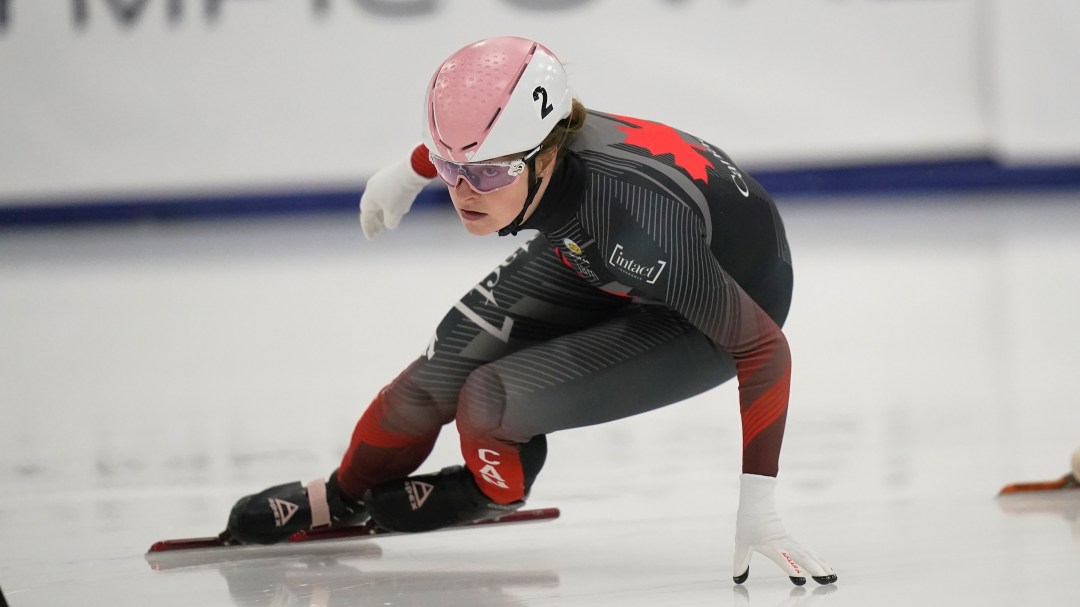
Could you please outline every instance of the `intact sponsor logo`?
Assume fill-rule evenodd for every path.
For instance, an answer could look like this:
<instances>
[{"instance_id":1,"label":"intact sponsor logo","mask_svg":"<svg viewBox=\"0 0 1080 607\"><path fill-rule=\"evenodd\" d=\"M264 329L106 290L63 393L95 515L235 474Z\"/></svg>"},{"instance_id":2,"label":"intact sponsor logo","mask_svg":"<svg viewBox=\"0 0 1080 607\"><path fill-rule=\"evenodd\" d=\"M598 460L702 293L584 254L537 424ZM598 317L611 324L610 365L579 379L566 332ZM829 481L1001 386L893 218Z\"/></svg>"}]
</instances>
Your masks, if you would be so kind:
<instances>
[{"instance_id":1,"label":"intact sponsor logo","mask_svg":"<svg viewBox=\"0 0 1080 607\"><path fill-rule=\"evenodd\" d=\"M583 255L583 249L575 242L569 238L565 238L563 242L566 247L573 253L576 255Z\"/></svg>"},{"instance_id":2,"label":"intact sponsor logo","mask_svg":"<svg viewBox=\"0 0 1080 607\"><path fill-rule=\"evenodd\" d=\"M501 462L497 457L499 455L496 451L488 449L478 449L478 455L479 459L486 464L480 471L482 478L487 482L491 484L504 489L509 489L508 485L497 469Z\"/></svg>"},{"instance_id":3,"label":"intact sponsor logo","mask_svg":"<svg viewBox=\"0 0 1080 607\"><path fill-rule=\"evenodd\" d=\"M666 267L667 262L663 260L649 261L643 261L627 255L624 246L617 243L608 261L610 265L626 274L650 284L655 284L660 277Z\"/></svg>"},{"instance_id":4,"label":"intact sponsor logo","mask_svg":"<svg viewBox=\"0 0 1080 607\"><path fill-rule=\"evenodd\" d=\"M422 508L424 504L430 496L434 488L432 484L414 480L407 480L405 483L405 490L408 497L411 509L416 510Z\"/></svg>"},{"instance_id":5,"label":"intact sponsor logo","mask_svg":"<svg viewBox=\"0 0 1080 607\"><path fill-rule=\"evenodd\" d=\"M283 527L295 514L298 510L299 506L293 503L277 498L268 498L269 505L273 514L275 522L275 527Z\"/></svg>"}]
</instances>

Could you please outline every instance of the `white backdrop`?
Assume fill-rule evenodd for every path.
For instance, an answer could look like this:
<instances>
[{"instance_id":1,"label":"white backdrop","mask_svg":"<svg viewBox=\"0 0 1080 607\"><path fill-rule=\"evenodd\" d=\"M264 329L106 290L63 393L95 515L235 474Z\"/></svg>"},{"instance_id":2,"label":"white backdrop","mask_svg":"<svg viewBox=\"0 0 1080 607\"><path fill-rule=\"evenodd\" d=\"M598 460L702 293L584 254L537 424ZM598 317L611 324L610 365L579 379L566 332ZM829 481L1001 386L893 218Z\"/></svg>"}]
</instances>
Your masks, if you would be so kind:
<instances>
[{"instance_id":1,"label":"white backdrop","mask_svg":"<svg viewBox=\"0 0 1080 607\"><path fill-rule=\"evenodd\" d=\"M0 0L0 205L306 188L355 186L418 139L423 89L432 71L452 50L481 37L512 33L542 40L567 64L572 83L586 106L668 122L711 140L748 167L816 166L881 160L934 159L959 155L993 155L1008 161L1080 160L1080 44L1075 33L1080 4L1069 0L803 0L797 3L745 0L165 0Z\"/></svg>"},{"instance_id":2,"label":"white backdrop","mask_svg":"<svg viewBox=\"0 0 1080 607\"><path fill-rule=\"evenodd\" d=\"M987 102L991 104L995 148L1007 160L1022 162L1080 161L1080 3L1072 0L1038 0L1032 1L994 0L990 18L995 36L988 63L993 68L992 89Z\"/></svg>"}]
</instances>

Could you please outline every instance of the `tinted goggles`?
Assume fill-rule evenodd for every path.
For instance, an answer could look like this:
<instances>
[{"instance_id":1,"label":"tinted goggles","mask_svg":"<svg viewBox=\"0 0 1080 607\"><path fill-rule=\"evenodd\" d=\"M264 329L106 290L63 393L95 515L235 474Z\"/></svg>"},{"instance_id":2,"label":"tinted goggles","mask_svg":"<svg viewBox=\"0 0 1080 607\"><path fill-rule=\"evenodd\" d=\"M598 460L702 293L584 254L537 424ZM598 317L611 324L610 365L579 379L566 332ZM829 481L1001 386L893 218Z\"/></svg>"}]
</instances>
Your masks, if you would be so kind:
<instances>
[{"instance_id":1,"label":"tinted goggles","mask_svg":"<svg viewBox=\"0 0 1080 607\"><path fill-rule=\"evenodd\" d=\"M490 193L513 184L521 174L525 172L527 166L526 162L539 151L539 147L526 154L522 159L517 160L497 162L456 162L443 159L433 153L428 156L439 176L449 187L456 187L460 177L464 177L472 189L481 194Z\"/></svg>"}]
</instances>

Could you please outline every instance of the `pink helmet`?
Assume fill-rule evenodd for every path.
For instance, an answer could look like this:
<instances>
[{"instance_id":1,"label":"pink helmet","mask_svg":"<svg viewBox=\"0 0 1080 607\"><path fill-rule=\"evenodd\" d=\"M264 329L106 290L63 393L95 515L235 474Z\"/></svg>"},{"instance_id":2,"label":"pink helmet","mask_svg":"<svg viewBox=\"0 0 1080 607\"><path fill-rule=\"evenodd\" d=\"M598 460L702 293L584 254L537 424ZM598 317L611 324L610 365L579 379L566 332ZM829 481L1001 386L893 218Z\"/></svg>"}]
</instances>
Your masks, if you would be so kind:
<instances>
[{"instance_id":1,"label":"pink helmet","mask_svg":"<svg viewBox=\"0 0 1080 607\"><path fill-rule=\"evenodd\" d=\"M432 78L426 97L423 139L429 150L444 159L459 162L475 162L531 150L540 144L558 122L570 115L572 98L563 66L549 49L531 40L509 36L484 39L460 49L442 63Z\"/></svg>"}]
</instances>

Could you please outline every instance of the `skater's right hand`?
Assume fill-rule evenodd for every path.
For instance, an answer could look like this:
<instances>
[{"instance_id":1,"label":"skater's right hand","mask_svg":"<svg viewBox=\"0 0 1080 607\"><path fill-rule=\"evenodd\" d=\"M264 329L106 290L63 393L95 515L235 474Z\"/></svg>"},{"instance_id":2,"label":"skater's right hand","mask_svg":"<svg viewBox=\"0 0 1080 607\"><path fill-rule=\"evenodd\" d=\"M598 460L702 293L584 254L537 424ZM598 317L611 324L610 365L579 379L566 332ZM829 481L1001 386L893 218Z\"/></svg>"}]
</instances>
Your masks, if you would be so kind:
<instances>
[{"instance_id":1,"label":"skater's right hand","mask_svg":"<svg viewBox=\"0 0 1080 607\"><path fill-rule=\"evenodd\" d=\"M805 574L809 573L818 584L829 584L838 580L835 572L821 559L808 549L803 547L786 532L775 507L776 478L742 473L740 479L741 483L739 508L737 515L733 580L740 585L749 577L749 565L753 551L769 558L787 573L793 583L800 586L806 583Z\"/></svg>"},{"instance_id":2,"label":"skater's right hand","mask_svg":"<svg viewBox=\"0 0 1080 607\"><path fill-rule=\"evenodd\" d=\"M384 228L392 230L397 228L403 215L407 213L418 195L431 179L417 173L412 166L412 155L378 171L368 180L360 202L360 222L365 238L371 239Z\"/></svg>"}]
</instances>

